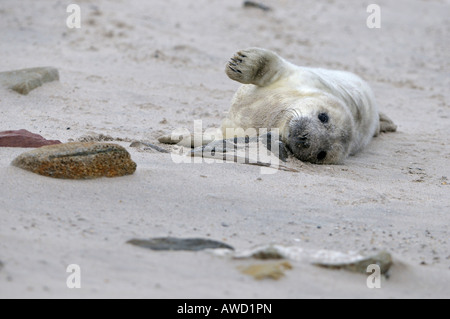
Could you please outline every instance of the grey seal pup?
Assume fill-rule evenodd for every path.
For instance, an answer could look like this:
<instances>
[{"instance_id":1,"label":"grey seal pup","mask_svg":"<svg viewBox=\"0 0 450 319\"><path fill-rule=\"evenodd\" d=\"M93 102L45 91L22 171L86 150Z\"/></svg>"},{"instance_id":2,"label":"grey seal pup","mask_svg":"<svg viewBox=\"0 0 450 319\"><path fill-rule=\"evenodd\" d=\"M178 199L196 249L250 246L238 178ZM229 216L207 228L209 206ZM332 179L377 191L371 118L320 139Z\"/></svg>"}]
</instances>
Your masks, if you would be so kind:
<instances>
[{"instance_id":1,"label":"grey seal pup","mask_svg":"<svg viewBox=\"0 0 450 319\"><path fill-rule=\"evenodd\" d=\"M296 66L269 50L258 48L250 48L237 52L226 65L226 73L229 78L243 84L234 95L229 112L222 124L222 134L228 139L227 130L241 128L244 132L249 129L278 128L280 140L286 149L301 161L324 164L340 164L349 155L354 155L365 147L373 137L381 132L396 131L396 125L386 116L378 111L372 91L367 83L355 74L349 72Z\"/></svg>"}]
</instances>

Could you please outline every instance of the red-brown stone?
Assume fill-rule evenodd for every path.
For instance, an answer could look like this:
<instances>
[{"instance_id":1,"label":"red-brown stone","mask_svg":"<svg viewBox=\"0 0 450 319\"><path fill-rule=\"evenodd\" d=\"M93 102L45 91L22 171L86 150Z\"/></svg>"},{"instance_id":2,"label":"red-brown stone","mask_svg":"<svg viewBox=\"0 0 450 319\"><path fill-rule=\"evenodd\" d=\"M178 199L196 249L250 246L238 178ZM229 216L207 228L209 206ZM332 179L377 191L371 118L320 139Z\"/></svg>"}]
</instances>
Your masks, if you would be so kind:
<instances>
[{"instance_id":1,"label":"red-brown stone","mask_svg":"<svg viewBox=\"0 0 450 319\"><path fill-rule=\"evenodd\" d=\"M47 140L41 136L37 134L35 134L23 129L19 130L4 131L0 132L0 147L14 147L31 148L35 148L48 145L61 144L60 140Z\"/></svg>"}]
</instances>

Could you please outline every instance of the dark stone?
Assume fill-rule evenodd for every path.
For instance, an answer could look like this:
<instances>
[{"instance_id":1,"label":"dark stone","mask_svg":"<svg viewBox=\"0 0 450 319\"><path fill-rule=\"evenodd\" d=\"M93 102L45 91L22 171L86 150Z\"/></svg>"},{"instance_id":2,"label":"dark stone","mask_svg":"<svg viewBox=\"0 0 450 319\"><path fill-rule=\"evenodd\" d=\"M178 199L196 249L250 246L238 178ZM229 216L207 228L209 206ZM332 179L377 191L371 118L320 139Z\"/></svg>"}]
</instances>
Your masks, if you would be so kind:
<instances>
[{"instance_id":1,"label":"dark stone","mask_svg":"<svg viewBox=\"0 0 450 319\"><path fill-rule=\"evenodd\" d=\"M57 140L47 140L41 136L37 134L35 134L23 129L19 130L15 130L7 131L0 132L0 147L11 147L34 148L48 145L61 144L61 142Z\"/></svg>"},{"instance_id":2,"label":"dark stone","mask_svg":"<svg viewBox=\"0 0 450 319\"><path fill-rule=\"evenodd\" d=\"M255 8L260 9L264 11L268 11L272 10L271 8L267 6L260 3L259 3L252 1L244 1L243 6L246 8Z\"/></svg>"},{"instance_id":3,"label":"dark stone","mask_svg":"<svg viewBox=\"0 0 450 319\"><path fill-rule=\"evenodd\" d=\"M171 250L198 251L206 249L213 249L222 248L234 250L234 248L224 243L208 239L196 238L187 238L161 237L163 238L139 239L130 239L127 243L141 247L153 250Z\"/></svg>"}]
</instances>

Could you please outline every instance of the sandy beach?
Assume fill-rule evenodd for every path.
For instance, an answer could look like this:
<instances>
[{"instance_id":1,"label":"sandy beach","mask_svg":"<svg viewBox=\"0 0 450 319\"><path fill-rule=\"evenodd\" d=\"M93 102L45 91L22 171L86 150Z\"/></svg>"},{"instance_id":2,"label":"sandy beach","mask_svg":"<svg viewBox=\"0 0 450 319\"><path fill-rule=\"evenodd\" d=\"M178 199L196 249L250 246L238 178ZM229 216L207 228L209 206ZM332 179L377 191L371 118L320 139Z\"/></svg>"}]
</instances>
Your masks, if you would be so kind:
<instances>
[{"instance_id":1,"label":"sandy beach","mask_svg":"<svg viewBox=\"0 0 450 319\"><path fill-rule=\"evenodd\" d=\"M0 85L0 131L25 129L49 139L67 142L88 138L101 141L100 134L112 137L114 142L126 148L137 165L135 174L122 177L81 180L52 179L10 166L15 157L30 149L0 147L0 298L450 298L450 140L450 0L377 1L381 11L380 28L367 28L367 2L338 0L330 1L260 0L272 10L243 7L243 0L153 0L75 1L81 9L81 28L67 28L67 4L55 0L3 0L0 5L0 72L43 66L57 67L61 80L47 83L24 96ZM398 132L378 135L364 151L338 165L314 165L291 159L288 164L297 170L262 174L261 167L235 163L175 163L170 154L130 146L132 141L145 141L171 151L173 147L159 143L157 137L183 127L193 131L194 120L202 120L203 129L219 127L239 83L231 81L224 73L225 63L237 50L249 47L269 48L297 65L352 71L366 80L373 90L380 109L398 125ZM132 238L168 237L201 238L223 241L238 252L262 245L274 244L314 251L357 252L366 256L383 249L392 255L393 263L388 276L381 277L381 289L369 289L366 283L368 274L322 268L300 260L290 260L291 266L280 279L256 280L239 269L262 261L251 259L235 259L205 251L154 251L126 244ZM69 289L66 283L68 264L80 265L81 288Z\"/></svg>"}]
</instances>

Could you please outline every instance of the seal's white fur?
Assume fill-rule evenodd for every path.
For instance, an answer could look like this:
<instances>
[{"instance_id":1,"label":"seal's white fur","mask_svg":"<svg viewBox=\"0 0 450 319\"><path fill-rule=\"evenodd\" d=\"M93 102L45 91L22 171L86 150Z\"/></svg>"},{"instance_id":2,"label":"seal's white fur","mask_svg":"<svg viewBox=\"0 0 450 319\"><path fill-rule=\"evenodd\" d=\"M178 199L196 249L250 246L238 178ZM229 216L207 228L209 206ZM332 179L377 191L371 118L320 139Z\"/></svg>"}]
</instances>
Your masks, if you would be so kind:
<instances>
[{"instance_id":1,"label":"seal's white fur","mask_svg":"<svg viewBox=\"0 0 450 319\"><path fill-rule=\"evenodd\" d=\"M278 129L281 139L281 144L297 158L303 161L329 164L342 162L350 154L355 154L363 148L381 131L396 131L396 126L388 117L378 112L372 91L366 82L356 75L348 72L296 66L271 51L259 48L250 48L236 53L226 66L226 72L229 77L243 84L233 97L231 107L219 130L210 131L199 135L183 134L181 142L179 134L161 137L159 141L170 144L177 143L184 146L193 147L219 139L260 135L269 130Z\"/></svg>"}]
</instances>

